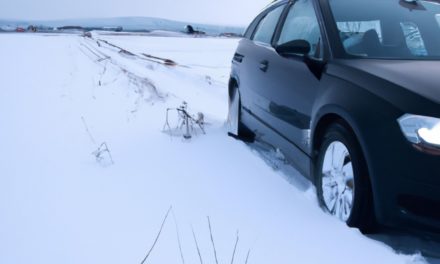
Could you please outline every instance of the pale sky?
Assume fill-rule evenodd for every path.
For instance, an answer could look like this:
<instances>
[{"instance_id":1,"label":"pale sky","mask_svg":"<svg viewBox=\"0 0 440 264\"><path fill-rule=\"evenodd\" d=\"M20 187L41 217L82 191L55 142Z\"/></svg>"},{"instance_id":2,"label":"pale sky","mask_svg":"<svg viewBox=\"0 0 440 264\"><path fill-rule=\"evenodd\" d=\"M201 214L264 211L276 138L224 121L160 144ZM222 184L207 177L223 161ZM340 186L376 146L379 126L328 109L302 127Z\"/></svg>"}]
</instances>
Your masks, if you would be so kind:
<instances>
[{"instance_id":1,"label":"pale sky","mask_svg":"<svg viewBox=\"0 0 440 264\"><path fill-rule=\"evenodd\" d=\"M0 0L0 19L52 20L52 19L75 18L93 18L123 16L143 16L158 17L191 22L197 22L215 24L242 25L246 25L272 0L109 0Z\"/></svg>"}]
</instances>

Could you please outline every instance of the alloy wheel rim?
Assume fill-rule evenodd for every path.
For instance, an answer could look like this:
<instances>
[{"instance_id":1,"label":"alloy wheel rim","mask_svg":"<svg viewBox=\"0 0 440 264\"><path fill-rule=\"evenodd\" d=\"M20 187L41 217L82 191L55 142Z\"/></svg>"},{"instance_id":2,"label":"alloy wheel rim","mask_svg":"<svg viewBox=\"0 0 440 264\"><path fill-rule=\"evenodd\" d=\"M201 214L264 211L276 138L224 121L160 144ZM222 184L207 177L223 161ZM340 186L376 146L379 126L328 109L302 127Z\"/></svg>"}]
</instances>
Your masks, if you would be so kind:
<instances>
[{"instance_id":1,"label":"alloy wheel rim","mask_svg":"<svg viewBox=\"0 0 440 264\"><path fill-rule=\"evenodd\" d=\"M351 157L347 147L342 142L336 141L329 145L325 153L322 168L322 193L324 202L327 209L331 214L337 217L342 221L347 222L351 215L354 200L355 190L354 174Z\"/></svg>"}]
</instances>

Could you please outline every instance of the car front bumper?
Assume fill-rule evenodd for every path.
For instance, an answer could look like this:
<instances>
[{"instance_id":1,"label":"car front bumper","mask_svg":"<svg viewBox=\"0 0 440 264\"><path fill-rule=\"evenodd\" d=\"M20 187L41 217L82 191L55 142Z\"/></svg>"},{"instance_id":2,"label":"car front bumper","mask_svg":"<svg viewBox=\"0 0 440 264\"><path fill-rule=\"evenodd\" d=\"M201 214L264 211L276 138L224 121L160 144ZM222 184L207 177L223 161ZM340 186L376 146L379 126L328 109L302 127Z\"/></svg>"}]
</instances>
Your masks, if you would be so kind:
<instances>
[{"instance_id":1,"label":"car front bumper","mask_svg":"<svg viewBox=\"0 0 440 264\"><path fill-rule=\"evenodd\" d=\"M393 129L392 133L388 133L385 137L382 133L383 144L374 144L374 146L368 149L367 159L369 166L374 196L376 216L380 224L388 226L418 231L440 235L440 156L422 152L409 143L398 129Z\"/></svg>"}]
</instances>

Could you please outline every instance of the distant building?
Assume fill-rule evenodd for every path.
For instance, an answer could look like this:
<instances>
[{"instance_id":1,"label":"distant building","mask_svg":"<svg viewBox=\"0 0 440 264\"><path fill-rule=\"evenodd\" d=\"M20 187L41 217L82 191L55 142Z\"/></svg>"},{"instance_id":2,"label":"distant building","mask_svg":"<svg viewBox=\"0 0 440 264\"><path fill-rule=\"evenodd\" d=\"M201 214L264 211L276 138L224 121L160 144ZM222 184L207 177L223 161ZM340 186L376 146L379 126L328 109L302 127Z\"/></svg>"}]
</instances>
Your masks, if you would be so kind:
<instances>
[{"instance_id":1,"label":"distant building","mask_svg":"<svg viewBox=\"0 0 440 264\"><path fill-rule=\"evenodd\" d=\"M187 25L185 28L185 33L192 35L204 35L207 33L202 31L197 30L196 31L192 25Z\"/></svg>"},{"instance_id":2,"label":"distant building","mask_svg":"<svg viewBox=\"0 0 440 264\"><path fill-rule=\"evenodd\" d=\"M35 26L36 31L39 32L51 32L55 30L57 30L52 27L50 27L42 25L37 25L39 26Z\"/></svg>"},{"instance_id":3,"label":"distant building","mask_svg":"<svg viewBox=\"0 0 440 264\"><path fill-rule=\"evenodd\" d=\"M28 25L27 31L32 32L37 32L37 27L32 25L31 25L29 27Z\"/></svg>"},{"instance_id":4,"label":"distant building","mask_svg":"<svg viewBox=\"0 0 440 264\"><path fill-rule=\"evenodd\" d=\"M123 27L119 26L120 27L104 27L101 29L99 30L108 31L121 32L123 31Z\"/></svg>"},{"instance_id":5,"label":"distant building","mask_svg":"<svg viewBox=\"0 0 440 264\"><path fill-rule=\"evenodd\" d=\"M25 29L21 27L17 27L15 31L21 33L25 32L26 30Z\"/></svg>"},{"instance_id":6,"label":"distant building","mask_svg":"<svg viewBox=\"0 0 440 264\"><path fill-rule=\"evenodd\" d=\"M6 32L13 32L17 29L16 28L9 25L4 25L0 27L0 30Z\"/></svg>"},{"instance_id":7,"label":"distant building","mask_svg":"<svg viewBox=\"0 0 440 264\"><path fill-rule=\"evenodd\" d=\"M62 27L58 27L58 30L63 31L84 31L84 28L80 26L64 26Z\"/></svg>"},{"instance_id":8,"label":"distant building","mask_svg":"<svg viewBox=\"0 0 440 264\"><path fill-rule=\"evenodd\" d=\"M92 38L92 33L89 31L85 32L84 32L82 36L86 38Z\"/></svg>"}]
</instances>

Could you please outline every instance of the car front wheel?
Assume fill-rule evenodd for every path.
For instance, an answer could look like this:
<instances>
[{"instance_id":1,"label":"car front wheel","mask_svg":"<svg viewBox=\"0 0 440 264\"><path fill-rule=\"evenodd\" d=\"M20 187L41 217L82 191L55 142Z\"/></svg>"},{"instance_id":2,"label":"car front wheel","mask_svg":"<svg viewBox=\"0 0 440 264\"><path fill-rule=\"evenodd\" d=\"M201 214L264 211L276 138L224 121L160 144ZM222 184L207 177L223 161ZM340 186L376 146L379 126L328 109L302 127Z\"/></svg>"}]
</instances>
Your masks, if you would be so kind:
<instances>
[{"instance_id":1,"label":"car front wheel","mask_svg":"<svg viewBox=\"0 0 440 264\"><path fill-rule=\"evenodd\" d=\"M350 226L359 228L362 232L369 233L374 231L374 220L372 192L368 174L368 170L358 142L349 129L340 123L335 123L328 128L324 135L318 156L315 162L315 176L317 189L320 202L325 211L336 217Z\"/></svg>"}]
</instances>

